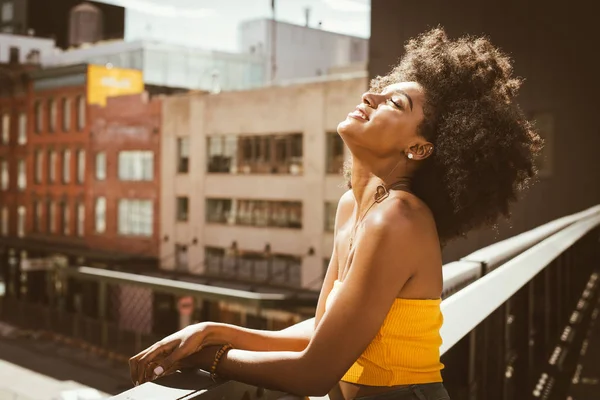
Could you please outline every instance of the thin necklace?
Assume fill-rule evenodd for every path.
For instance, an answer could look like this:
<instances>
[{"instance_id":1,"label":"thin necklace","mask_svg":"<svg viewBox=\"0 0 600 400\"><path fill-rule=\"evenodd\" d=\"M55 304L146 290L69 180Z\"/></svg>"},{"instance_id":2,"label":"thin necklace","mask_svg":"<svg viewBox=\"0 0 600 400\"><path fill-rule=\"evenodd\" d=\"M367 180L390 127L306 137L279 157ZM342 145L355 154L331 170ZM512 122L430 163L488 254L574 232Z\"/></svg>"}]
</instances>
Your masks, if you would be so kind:
<instances>
[{"instance_id":1,"label":"thin necklace","mask_svg":"<svg viewBox=\"0 0 600 400\"><path fill-rule=\"evenodd\" d=\"M380 203L388 197L389 197L389 190L400 188L402 186L408 187L408 183L406 179L391 184L388 188L383 184L377 186L374 196L374 200L369 206L359 219L355 225L351 234L349 241L349 250L351 250L353 245L353 241L356 234L358 228L368 212L375 204Z\"/></svg>"}]
</instances>

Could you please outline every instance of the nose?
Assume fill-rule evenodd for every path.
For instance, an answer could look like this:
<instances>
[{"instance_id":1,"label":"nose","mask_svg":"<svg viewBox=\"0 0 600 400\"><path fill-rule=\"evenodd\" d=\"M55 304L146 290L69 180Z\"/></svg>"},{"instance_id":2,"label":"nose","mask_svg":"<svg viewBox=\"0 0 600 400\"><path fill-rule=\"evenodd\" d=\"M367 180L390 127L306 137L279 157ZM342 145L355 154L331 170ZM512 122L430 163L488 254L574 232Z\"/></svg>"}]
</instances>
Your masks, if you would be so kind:
<instances>
[{"instance_id":1,"label":"nose","mask_svg":"<svg viewBox=\"0 0 600 400\"><path fill-rule=\"evenodd\" d=\"M377 109L378 105L383 101L384 97L378 94L373 93L369 92L367 92L362 95L362 99L363 103L372 108Z\"/></svg>"}]
</instances>

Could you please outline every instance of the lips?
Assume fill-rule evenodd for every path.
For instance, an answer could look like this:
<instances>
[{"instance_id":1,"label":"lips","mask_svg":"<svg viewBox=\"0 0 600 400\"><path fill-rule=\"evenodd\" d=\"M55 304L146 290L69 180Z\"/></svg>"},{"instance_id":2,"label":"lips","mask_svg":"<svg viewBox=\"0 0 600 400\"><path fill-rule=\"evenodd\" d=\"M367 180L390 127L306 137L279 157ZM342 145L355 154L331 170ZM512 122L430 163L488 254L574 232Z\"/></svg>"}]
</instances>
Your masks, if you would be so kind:
<instances>
[{"instance_id":1,"label":"lips","mask_svg":"<svg viewBox=\"0 0 600 400\"><path fill-rule=\"evenodd\" d=\"M349 115L354 118L361 119L365 121L369 121L369 117L368 116L360 107L356 107L356 109L351 113Z\"/></svg>"}]
</instances>

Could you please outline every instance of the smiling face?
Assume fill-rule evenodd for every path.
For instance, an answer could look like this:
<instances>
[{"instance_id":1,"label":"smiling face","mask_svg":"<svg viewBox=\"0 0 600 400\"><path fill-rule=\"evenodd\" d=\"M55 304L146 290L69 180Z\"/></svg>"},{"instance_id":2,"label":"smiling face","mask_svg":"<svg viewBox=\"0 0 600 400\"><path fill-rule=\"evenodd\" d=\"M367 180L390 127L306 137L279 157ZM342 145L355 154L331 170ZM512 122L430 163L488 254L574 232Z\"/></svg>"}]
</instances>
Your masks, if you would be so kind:
<instances>
[{"instance_id":1,"label":"smiling face","mask_svg":"<svg viewBox=\"0 0 600 400\"><path fill-rule=\"evenodd\" d=\"M422 137L418 133L418 128L423 119L423 107L425 100L423 88L417 82L400 82L388 86L380 93L365 93L360 104L338 126L338 132L354 155L365 151L371 153L371 155L384 158L411 154L416 159L427 157L431 151L427 148L432 146Z\"/></svg>"}]
</instances>

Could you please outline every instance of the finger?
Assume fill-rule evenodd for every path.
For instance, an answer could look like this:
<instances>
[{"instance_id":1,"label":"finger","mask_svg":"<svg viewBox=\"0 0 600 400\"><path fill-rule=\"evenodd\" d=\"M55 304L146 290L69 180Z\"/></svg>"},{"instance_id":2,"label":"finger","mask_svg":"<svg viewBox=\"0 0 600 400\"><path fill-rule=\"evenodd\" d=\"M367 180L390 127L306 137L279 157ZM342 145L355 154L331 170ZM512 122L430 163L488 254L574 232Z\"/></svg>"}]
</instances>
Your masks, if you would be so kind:
<instances>
[{"instance_id":1,"label":"finger","mask_svg":"<svg viewBox=\"0 0 600 400\"><path fill-rule=\"evenodd\" d=\"M133 357L129 358L130 377L133 384L137 386L139 384L138 379L138 372L139 359L152 349L152 347L150 347L139 353Z\"/></svg>"},{"instance_id":2,"label":"finger","mask_svg":"<svg viewBox=\"0 0 600 400\"><path fill-rule=\"evenodd\" d=\"M179 370L182 369L182 366L180 361L176 361L169 369L166 369L160 377L163 377L171 375L175 373ZM157 379L159 377L153 374L153 379Z\"/></svg>"},{"instance_id":3,"label":"finger","mask_svg":"<svg viewBox=\"0 0 600 400\"><path fill-rule=\"evenodd\" d=\"M170 353L177 345L177 343L166 343L164 344L157 344L153 349L149 351L139 359L136 372L136 378L138 383L141 384L148 381L146 372L149 364L154 362L156 358L162 355L166 355Z\"/></svg>"},{"instance_id":4,"label":"finger","mask_svg":"<svg viewBox=\"0 0 600 400\"><path fill-rule=\"evenodd\" d=\"M187 347L189 347L184 345L177 348L163 359L152 371L155 378L163 376L165 372L171 370L178 362L186 357L191 353Z\"/></svg>"}]
</instances>

